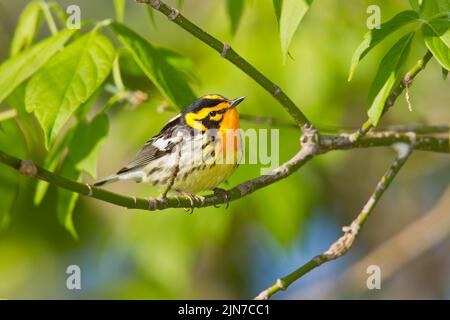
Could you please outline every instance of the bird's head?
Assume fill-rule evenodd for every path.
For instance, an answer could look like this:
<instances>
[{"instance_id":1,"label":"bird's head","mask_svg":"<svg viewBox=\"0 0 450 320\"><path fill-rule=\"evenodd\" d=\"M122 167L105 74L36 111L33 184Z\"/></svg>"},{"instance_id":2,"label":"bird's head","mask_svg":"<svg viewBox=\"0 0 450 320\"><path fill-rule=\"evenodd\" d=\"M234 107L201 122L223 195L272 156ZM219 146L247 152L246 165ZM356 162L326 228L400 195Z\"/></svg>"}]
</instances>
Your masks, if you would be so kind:
<instances>
[{"instance_id":1,"label":"bird's head","mask_svg":"<svg viewBox=\"0 0 450 320\"><path fill-rule=\"evenodd\" d=\"M228 129L239 129L239 116L235 107L244 100L244 96L231 100L217 94L209 94L198 99L189 106L182 114L186 125L196 130L205 131L212 129L222 130L224 131Z\"/></svg>"}]
</instances>

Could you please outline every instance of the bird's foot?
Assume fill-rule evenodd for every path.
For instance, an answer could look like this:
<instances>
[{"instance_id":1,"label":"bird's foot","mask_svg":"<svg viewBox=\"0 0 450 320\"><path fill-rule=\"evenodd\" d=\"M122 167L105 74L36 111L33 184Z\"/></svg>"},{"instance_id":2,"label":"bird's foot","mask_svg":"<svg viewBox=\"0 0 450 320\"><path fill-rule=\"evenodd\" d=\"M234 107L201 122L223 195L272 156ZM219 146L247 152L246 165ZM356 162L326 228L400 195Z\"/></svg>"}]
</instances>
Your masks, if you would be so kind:
<instances>
[{"instance_id":1,"label":"bird's foot","mask_svg":"<svg viewBox=\"0 0 450 320\"><path fill-rule=\"evenodd\" d=\"M218 188L214 188L213 191L215 196L223 196L225 205L225 209L228 209L229 205L231 198L230 200L230 195L228 191L224 189ZM220 206L218 205L214 205L214 207L218 208Z\"/></svg>"},{"instance_id":2,"label":"bird's foot","mask_svg":"<svg viewBox=\"0 0 450 320\"><path fill-rule=\"evenodd\" d=\"M195 208L196 201L197 202L201 204L199 205L203 205L204 201L204 197L195 195L187 192L182 191L178 192L183 196L188 198L190 202L191 207L189 208L185 208L185 212L186 211L190 214L192 214Z\"/></svg>"}]
</instances>

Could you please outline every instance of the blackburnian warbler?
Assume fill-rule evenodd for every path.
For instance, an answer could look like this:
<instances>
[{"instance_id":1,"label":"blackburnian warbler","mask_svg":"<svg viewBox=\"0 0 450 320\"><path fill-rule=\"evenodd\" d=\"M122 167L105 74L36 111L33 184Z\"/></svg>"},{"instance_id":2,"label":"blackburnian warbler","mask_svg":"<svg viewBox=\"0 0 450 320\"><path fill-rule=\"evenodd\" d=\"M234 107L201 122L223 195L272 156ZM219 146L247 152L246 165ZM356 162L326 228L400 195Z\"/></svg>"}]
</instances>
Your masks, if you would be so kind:
<instances>
[{"instance_id":1,"label":"blackburnian warbler","mask_svg":"<svg viewBox=\"0 0 450 320\"><path fill-rule=\"evenodd\" d=\"M183 111L170 120L157 135L148 140L133 160L126 165L115 174L98 181L93 185L98 186L117 181L128 180L148 183L157 187L161 190L163 196L170 192L174 192L192 196L202 191L213 190L219 185L230 177L239 164L242 153L241 137L239 133L239 116L235 107L243 101L245 97L230 100L218 94L210 94L202 97L195 101Z\"/></svg>"}]
</instances>

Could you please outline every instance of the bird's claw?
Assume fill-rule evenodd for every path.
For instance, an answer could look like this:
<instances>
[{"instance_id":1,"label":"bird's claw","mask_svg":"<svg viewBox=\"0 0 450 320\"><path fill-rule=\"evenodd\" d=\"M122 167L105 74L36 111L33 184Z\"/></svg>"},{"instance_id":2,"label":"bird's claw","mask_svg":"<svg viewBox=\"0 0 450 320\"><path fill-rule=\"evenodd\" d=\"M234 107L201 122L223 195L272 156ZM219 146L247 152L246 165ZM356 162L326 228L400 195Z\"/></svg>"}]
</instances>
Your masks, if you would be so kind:
<instances>
[{"instance_id":1,"label":"bird's claw","mask_svg":"<svg viewBox=\"0 0 450 320\"><path fill-rule=\"evenodd\" d=\"M219 188L214 188L213 191L215 196L219 196L222 195L224 199L225 207L225 209L227 209L229 208L229 204L231 199L230 198L229 192L227 190ZM221 207L218 205L214 205L215 208Z\"/></svg>"},{"instance_id":2,"label":"bird's claw","mask_svg":"<svg viewBox=\"0 0 450 320\"><path fill-rule=\"evenodd\" d=\"M191 207L189 208L184 208L184 210L190 214L192 214L194 211L196 202L200 203L202 205L204 202L204 197L194 195L187 192L180 192L181 194L189 199Z\"/></svg>"}]
</instances>

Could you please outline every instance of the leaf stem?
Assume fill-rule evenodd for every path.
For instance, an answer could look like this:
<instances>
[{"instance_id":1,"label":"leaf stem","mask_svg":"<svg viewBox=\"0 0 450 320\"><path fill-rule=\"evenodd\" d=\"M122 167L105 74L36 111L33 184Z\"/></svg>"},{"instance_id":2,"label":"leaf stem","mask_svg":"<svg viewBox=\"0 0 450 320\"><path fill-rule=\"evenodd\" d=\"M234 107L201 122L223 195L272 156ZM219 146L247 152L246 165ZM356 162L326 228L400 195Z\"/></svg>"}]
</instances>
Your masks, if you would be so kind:
<instances>
[{"instance_id":1,"label":"leaf stem","mask_svg":"<svg viewBox=\"0 0 450 320\"><path fill-rule=\"evenodd\" d=\"M137 2L144 3L151 6L156 10L167 16L170 20L219 53L224 58L228 60L254 80L275 98L293 118L298 125L302 126L310 122L309 120L290 98L274 83L252 65L227 44L217 39L193 23L184 16L176 9L171 7L159 0L136 0Z\"/></svg>"}]
</instances>

